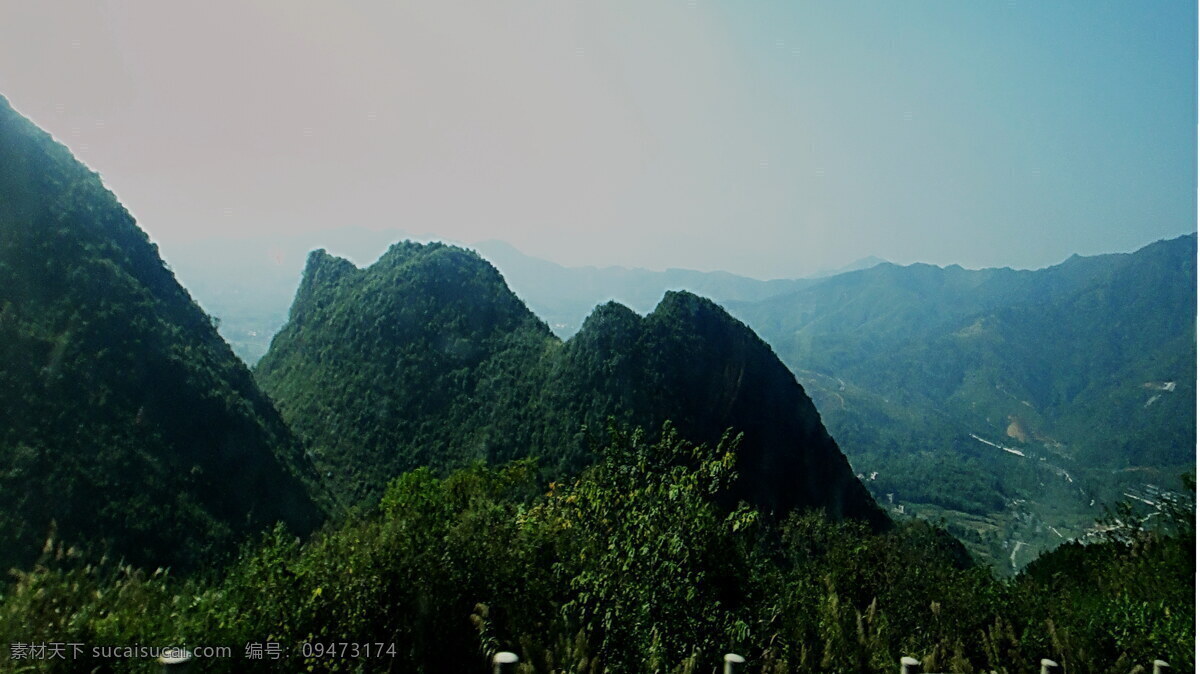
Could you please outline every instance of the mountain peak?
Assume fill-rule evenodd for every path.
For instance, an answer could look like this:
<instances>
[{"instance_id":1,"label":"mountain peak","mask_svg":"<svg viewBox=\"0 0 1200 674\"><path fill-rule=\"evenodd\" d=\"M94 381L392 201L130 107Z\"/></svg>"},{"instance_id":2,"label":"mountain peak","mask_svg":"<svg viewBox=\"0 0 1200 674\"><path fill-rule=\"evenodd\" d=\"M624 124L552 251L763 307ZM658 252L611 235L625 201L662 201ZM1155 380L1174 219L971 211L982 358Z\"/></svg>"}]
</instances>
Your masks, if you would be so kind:
<instances>
[{"instance_id":1,"label":"mountain peak","mask_svg":"<svg viewBox=\"0 0 1200 674\"><path fill-rule=\"evenodd\" d=\"M313 282L321 280L335 281L346 274L357 271L357 267L348 260L329 253L322 248L311 251L307 258L303 276Z\"/></svg>"},{"instance_id":2,"label":"mountain peak","mask_svg":"<svg viewBox=\"0 0 1200 674\"><path fill-rule=\"evenodd\" d=\"M671 290L666 292L661 300L650 316L668 317L674 320L685 320L689 321L710 320L723 321L740 325L740 321L734 318L721 306L712 300L685 290Z\"/></svg>"},{"instance_id":3,"label":"mountain peak","mask_svg":"<svg viewBox=\"0 0 1200 674\"><path fill-rule=\"evenodd\" d=\"M439 241L433 241L424 243L407 239L391 244L379 261L392 265L409 263L425 259L443 257L492 266L475 251Z\"/></svg>"},{"instance_id":4,"label":"mountain peak","mask_svg":"<svg viewBox=\"0 0 1200 674\"><path fill-rule=\"evenodd\" d=\"M613 325L635 325L641 322L642 317L625 305L615 301L611 300L596 306L592 312L585 320L581 331L591 331L602 328L607 329Z\"/></svg>"}]
</instances>

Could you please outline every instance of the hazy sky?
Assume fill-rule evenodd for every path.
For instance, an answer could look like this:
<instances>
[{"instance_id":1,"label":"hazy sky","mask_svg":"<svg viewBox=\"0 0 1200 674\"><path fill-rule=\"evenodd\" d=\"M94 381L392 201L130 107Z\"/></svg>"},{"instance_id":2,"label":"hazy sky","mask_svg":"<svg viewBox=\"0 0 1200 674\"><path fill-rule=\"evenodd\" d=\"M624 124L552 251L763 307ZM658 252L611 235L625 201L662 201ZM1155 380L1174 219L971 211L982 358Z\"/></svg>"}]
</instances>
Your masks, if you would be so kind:
<instances>
[{"instance_id":1,"label":"hazy sky","mask_svg":"<svg viewBox=\"0 0 1200 674\"><path fill-rule=\"evenodd\" d=\"M1197 19L1195 1L781 2L482 0L299 2L294 0L82 1L5 0L0 15L0 93L99 172L171 260L171 249L211 235L312 230L351 224L471 241L496 238L559 263L724 269L761 278L795 276L873 254L899 262L1032 267L1056 263L1070 254L1123 251L1196 229Z\"/></svg>"}]
</instances>

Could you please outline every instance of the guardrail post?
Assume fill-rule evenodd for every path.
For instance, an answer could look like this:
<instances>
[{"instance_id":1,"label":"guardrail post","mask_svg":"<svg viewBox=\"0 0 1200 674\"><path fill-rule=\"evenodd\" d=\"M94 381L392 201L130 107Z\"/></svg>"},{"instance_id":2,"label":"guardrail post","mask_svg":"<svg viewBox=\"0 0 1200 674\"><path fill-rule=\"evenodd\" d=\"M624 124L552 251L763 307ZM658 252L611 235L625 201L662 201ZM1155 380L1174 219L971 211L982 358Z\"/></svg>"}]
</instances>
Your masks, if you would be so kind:
<instances>
[{"instance_id":1,"label":"guardrail post","mask_svg":"<svg viewBox=\"0 0 1200 674\"><path fill-rule=\"evenodd\" d=\"M1166 661L1156 659L1153 663L1153 674L1169 674L1171 667Z\"/></svg>"},{"instance_id":2,"label":"guardrail post","mask_svg":"<svg viewBox=\"0 0 1200 674\"><path fill-rule=\"evenodd\" d=\"M735 670L734 664L745 664L745 659L744 657L734 653L728 653L724 655L724 674L734 674Z\"/></svg>"},{"instance_id":3,"label":"guardrail post","mask_svg":"<svg viewBox=\"0 0 1200 674\"><path fill-rule=\"evenodd\" d=\"M192 671L192 661L191 653L185 649L178 649L178 652L170 655L163 655L158 658L158 662L161 668L162 674L182 674Z\"/></svg>"},{"instance_id":4,"label":"guardrail post","mask_svg":"<svg viewBox=\"0 0 1200 674\"><path fill-rule=\"evenodd\" d=\"M1061 666L1055 661L1048 659L1041 659L1041 674L1057 674L1062 671Z\"/></svg>"},{"instance_id":5,"label":"guardrail post","mask_svg":"<svg viewBox=\"0 0 1200 674\"><path fill-rule=\"evenodd\" d=\"M921 674L921 664L917 659L906 656L900 659L900 674Z\"/></svg>"},{"instance_id":6,"label":"guardrail post","mask_svg":"<svg viewBox=\"0 0 1200 674\"><path fill-rule=\"evenodd\" d=\"M519 662L519 657L514 653L506 651L502 651L495 654L492 659L493 665L493 674L503 674L506 665L511 664L515 664Z\"/></svg>"}]
</instances>

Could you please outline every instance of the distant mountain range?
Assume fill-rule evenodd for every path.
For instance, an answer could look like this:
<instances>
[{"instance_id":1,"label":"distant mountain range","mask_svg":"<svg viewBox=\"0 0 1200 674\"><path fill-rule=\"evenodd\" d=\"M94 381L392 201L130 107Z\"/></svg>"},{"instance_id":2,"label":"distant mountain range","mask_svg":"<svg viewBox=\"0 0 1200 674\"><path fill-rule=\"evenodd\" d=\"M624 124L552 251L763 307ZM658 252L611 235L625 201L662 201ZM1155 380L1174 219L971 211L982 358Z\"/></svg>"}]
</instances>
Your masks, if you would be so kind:
<instances>
[{"instance_id":1,"label":"distant mountain range","mask_svg":"<svg viewBox=\"0 0 1200 674\"><path fill-rule=\"evenodd\" d=\"M960 417L982 433L1020 443L1054 443L1058 453L1092 465L1119 468L1152 464L1184 467L1194 462L1194 422L1187 423L1194 372L1196 276L1196 236L1192 235L1153 244L1133 254L1077 257L1040 271L986 270L889 265L839 276L823 284L755 304L729 303L733 311L762 333L792 366L846 379L882 395L918 398ZM1155 433L1132 442L1129 433Z\"/></svg>"},{"instance_id":2,"label":"distant mountain range","mask_svg":"<svg viewBox=\"0 0 1200 674\"><path fill-rule=\"evenodd\" d=\"M729 309L766 338L814 397L825 421L878 498L950 521L953 530L983 556L1017 565L1067 538L1082 536L1107 505L1178 486L1178 474L1195 471L1196 235L1151 244L1136 253L1071 258L1059 265L1038 271L883 265L833 277L822 283L756 303L728 303Z\"/></svg>"}]
</instances>

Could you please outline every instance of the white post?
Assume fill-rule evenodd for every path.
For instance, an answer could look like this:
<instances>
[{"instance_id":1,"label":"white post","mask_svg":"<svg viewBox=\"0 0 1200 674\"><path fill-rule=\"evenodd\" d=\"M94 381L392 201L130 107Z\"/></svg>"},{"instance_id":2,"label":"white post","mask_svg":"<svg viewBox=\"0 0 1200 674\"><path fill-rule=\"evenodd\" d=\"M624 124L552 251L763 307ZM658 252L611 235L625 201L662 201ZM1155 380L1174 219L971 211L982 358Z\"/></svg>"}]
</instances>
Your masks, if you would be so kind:
<instances>
[{"instance_id":1,"label":"white post","mask_svg":"<svg viewBox=\"0 0 1200 674\"><path fill-rule=\"evenodd\" d=\"M161 669L164 674L182 674L191 671L192 660L190 652L185 649L168 649L176 652L166 655L161 655L158 659Z\"/></svg>"},{"instance_id":2,"label":"white post","mask_svg":"<svg viewBox=\"0 0 1200 674\"><path fill-rule=\"evenodd\" d=\"M731 653L724 654L724 674L735 674L734 664L745 664L745 658L737 654Z\"/></svg>"},{"instance_id":3,"label":"white post","mask_svg":"<svg viewBox=\"0 0 1200 674\"><path fill-rule=\"evenodd\" d=\"M901 658L900 663L900 674L921 674L921 664L917 659L906 656Z\"/></svg>"},{"instance_id":4,"label":"white post","mask_svg":"<svg viewBox=\"0 0 1200 674\"><path fill-rule=\"evenodd\" d=\"M504 665L519 663L519 657L513 652L502 651L495 654L493 658L493 674L502 674L504 670Z\"/></svg>"},{"instance_id":5,"label":"white post","mask_svg":"<svg viewBox=\"0 0 1200 674\"><path fill-rule=\"evenodd\" d=\"M1056 674L1062 670L1061 666L1055 661L1048 659L1041 659L1041 674Z\"/></svg>"}]
</instances>

